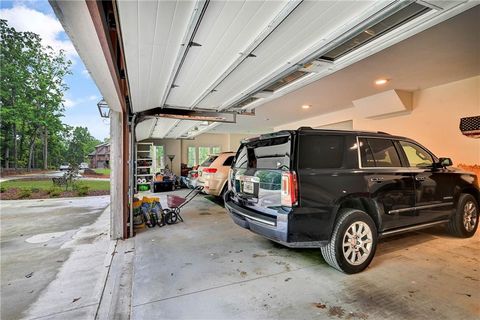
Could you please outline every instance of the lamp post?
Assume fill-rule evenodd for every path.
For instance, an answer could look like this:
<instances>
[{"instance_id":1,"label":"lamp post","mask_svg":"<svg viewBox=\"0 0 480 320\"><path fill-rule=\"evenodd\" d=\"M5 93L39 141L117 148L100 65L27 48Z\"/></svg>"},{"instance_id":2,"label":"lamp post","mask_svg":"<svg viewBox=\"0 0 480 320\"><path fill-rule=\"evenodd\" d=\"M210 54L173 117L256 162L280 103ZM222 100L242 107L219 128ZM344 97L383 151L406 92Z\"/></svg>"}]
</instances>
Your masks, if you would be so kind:
<instances>
[{"instance_id":1,"label":"lamp post","mask_svg":"<svg viewBox=\"0 0 480 320\"><path fill-rule=\"evenodd\" d=\"M173 160L175 157L175 155L167 155L170 160L171 164L170 169L173 174Z\"/></svg>"},{"instance_id":2,"label":"lamp post","mask_svg":"<svg viewBox=\"0 0 480 320\"><path fill-rule=\"evenodd\" d=\"M110 113L110 109L106 101L102 99L97 104L98 109L101 117L104 118L109 118Z\"/></svg>"}]
</instances>

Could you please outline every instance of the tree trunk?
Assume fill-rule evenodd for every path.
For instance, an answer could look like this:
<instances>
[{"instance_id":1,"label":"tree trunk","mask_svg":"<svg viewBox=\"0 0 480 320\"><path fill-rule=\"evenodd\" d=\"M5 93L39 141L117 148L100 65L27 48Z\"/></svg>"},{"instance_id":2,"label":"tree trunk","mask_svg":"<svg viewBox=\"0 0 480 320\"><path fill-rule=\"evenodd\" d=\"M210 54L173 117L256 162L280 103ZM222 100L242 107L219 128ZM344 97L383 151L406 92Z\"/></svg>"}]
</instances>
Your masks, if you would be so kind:
<instances>
[{"instance_id":1,"label":"tree trunk","mask_svg":"<svg viewBox=\"0 0 480 320\"><path fill-rule=\"evenodd\" d=\"M9 133L8 126L6 126L2 129L4 129L4 135L3 144L5 144L1 146L3 149L4 168L8 169L9 167L9 156L10 154L8 136L9 138Z\"/></svg>"},{"instance_id":2,"label":"tree trunk","mask_svg":"<svg viewBox=\"0 0 480 320\"><path fill-rule=\"evenodd\" d=\"M29 149L29 154L28 167L27 165L28 171L31 171L33 165L34 149L36 138L37 132L38 130L36 129L33 133L32 137L31 138Z\"/></svg>"},{"instance_id":3,"label":"tree trunk","mask_svg":"<svg viewBox=\"0 0 480 320\"><path fill-rule=\"evenodd\" d=\"M25 132L25 123L23 120L22 122L20 134L19 152L19 158L23 160L24 158L24 150Z\"/></svg>"},{"instance_id":4,"label":"tree trunk","mask_svg":"<svg viewBox=\"0 0 480 320\"><path fill-rule=\"evenodd\" d=\"M4 165L6 169L9 169L9 155L10 151L8 145L8 143L5 147L4 161Z\"/></svg>"},{"instance_id":5,"label":"tree trunk","mask_svg":"<svg viewBox=\"0 0 480 320\"><path fill-rule=\"evenodd\" d=\"M48 131L47 127L45 127L44 136L43 134L44 139L43 150L43 164L44 170L48 170Z\"/></svg>"},{"instance_id":6,"label":"tree trunk","mask_svg":"<svg viewBox=\"0 0 480 320\"><path fill-rule=\"evenodd\" d=\"M18 155L17 140L17 134L16 125L14 122L13 129L13 145L14 161L14 165L15 171L17 168Z\"/></svg>"}]
</instances>

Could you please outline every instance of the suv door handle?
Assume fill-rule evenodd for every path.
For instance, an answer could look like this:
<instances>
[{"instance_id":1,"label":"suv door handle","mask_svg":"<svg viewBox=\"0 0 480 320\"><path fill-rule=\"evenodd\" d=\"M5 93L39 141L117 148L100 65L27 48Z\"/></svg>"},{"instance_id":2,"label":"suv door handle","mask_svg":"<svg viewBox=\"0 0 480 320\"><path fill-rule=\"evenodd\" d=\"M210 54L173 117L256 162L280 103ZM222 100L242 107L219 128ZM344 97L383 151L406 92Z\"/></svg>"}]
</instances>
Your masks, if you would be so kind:
<instances>
[{"instance_id":1,"label":"suv door handle","mask_svg":"<svg viewBox=\"0 0 480 320\"><path fill-rule=\"evenodd\" d=\"M382 177L374 177L369 179L371 180L369 181L374 182L380 182L384 181L384 178Z\"/></svg>"},{"instance_id":2,"label":"suv door handle","mask_svg":"<svg viewBox=\"0 0 480 320\"><path fill-rule=\"evenodd\" d=\"M422 176L414 178L418 181L425 181L426 179L426 177L423 177Z\"/></svg>"}]
</instances>

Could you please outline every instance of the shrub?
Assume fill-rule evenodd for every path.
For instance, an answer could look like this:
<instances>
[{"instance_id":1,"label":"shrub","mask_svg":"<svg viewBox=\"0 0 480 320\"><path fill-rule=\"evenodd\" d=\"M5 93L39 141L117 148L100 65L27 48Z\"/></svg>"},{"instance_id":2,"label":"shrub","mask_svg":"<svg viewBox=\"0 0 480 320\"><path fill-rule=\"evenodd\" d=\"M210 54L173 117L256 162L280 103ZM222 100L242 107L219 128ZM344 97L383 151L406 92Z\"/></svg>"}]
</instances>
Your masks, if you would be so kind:
<instances>
[{"instance_id":1,"label":"shrub","mask_svg":"<svg viewBox=\"0 0 480 320\"><path fill-rule=\"evenodd\" d=\"M4 186L0 186L0 193L2 193L6 192L6 188Z\"/></svg>"},{"instance_id":2,"label":"shrub","mask_svg":"<svg viewBox=\"0 0 480 320\"><path fill-rule=\"evenodd\" d=\"M76 189L78 193L79 196L84 196L88 195L89 187L85 185L77 185Z\"/></svg>"},{"instance_id":3,"label":"shrub","mask_svg":"<svg viewBox=\"0 0 480 320\"><path fill-rule=\"evenodd\" d=\"M40 189L36 187L32 187L31 190L32 193L37 193L41 191Z\"/></svg>"},{"instance_id":4,"label":"shrub","mask_svg":"<svg viewBox=\"0 0 480 320\"><path fill-rule=\"evenodd\" d=\"M48 194L52 197L57 197L61 195L62 193L62 189L61 189L57 187L51 187L51 188L47 190Z\"/></svg>"},{"instance_id":5,"label":"shrub","mask_svg":"<svg viewBox=\"0 0 480 320\"><path fill-rule=\"evenodd\" d=\"M23 199L28 198L30 197L32 193L31 189L21 189L19 194L19 198Z\"/></svg>"}]
</instances>

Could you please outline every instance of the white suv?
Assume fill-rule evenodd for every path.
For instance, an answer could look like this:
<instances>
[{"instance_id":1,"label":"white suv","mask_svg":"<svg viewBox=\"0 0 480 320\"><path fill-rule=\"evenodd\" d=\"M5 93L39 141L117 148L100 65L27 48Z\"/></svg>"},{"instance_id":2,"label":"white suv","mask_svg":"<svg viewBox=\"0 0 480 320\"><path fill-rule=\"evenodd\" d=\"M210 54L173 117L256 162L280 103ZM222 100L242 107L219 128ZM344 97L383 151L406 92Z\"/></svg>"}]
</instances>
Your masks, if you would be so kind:
<instances>
[{"instance_id":1,"label":"white suv","mask_svg":"<svg viewBox=\"0 0 480 320\"><path fill-rule=\"evenodd\" d=\"M227 182L230 168L235 156L235 152L226 152L216 155L211 155L199 166L198 171L198 186L202 186L204 187L203 191L208 194L222 197L224 193L228 188Z\"/></svg>"}]
</instances>

